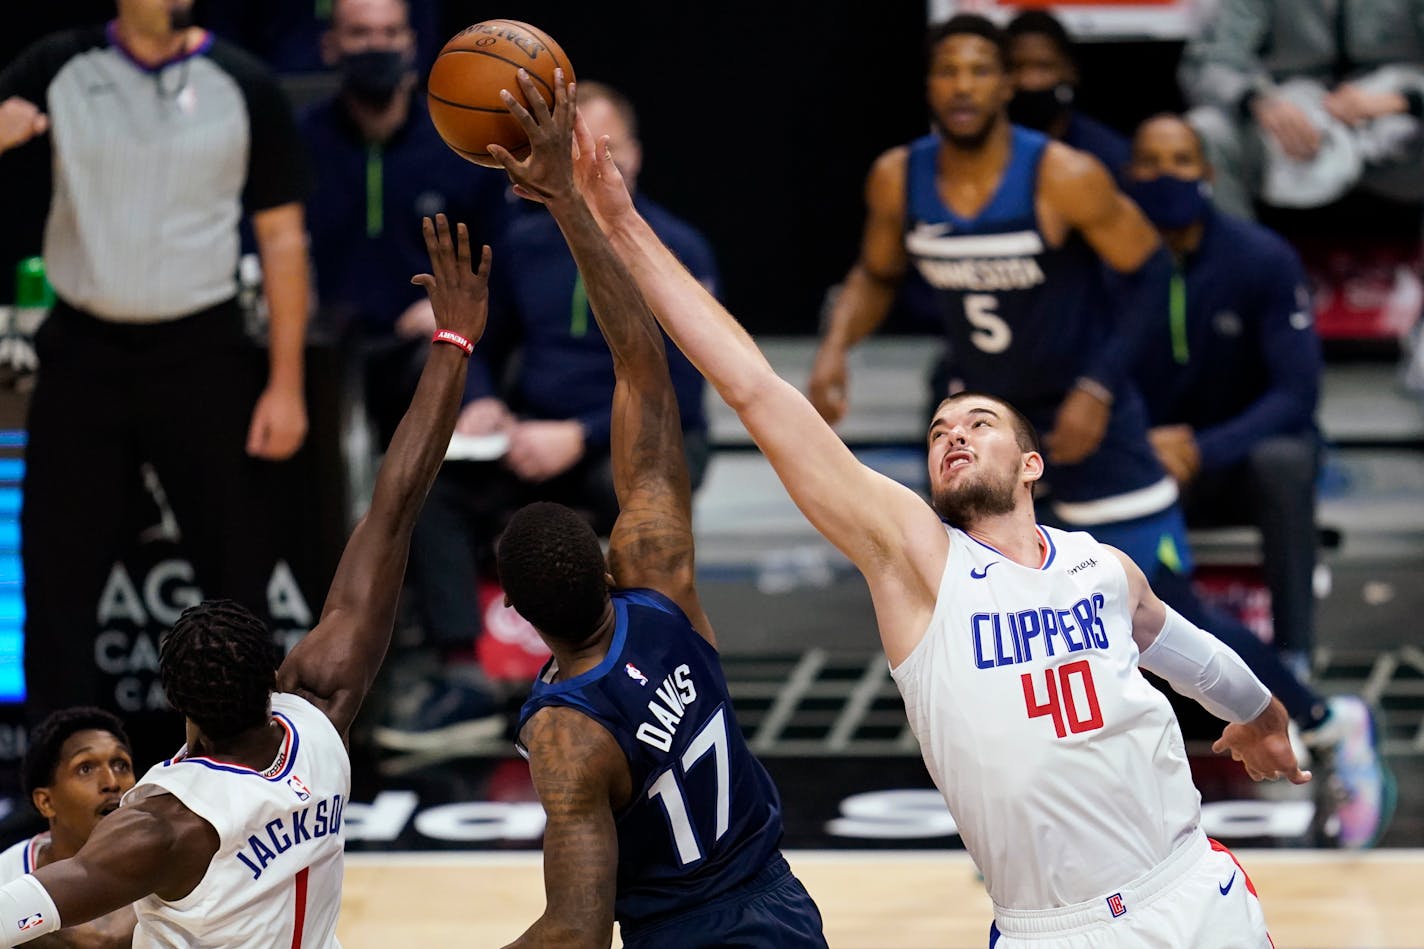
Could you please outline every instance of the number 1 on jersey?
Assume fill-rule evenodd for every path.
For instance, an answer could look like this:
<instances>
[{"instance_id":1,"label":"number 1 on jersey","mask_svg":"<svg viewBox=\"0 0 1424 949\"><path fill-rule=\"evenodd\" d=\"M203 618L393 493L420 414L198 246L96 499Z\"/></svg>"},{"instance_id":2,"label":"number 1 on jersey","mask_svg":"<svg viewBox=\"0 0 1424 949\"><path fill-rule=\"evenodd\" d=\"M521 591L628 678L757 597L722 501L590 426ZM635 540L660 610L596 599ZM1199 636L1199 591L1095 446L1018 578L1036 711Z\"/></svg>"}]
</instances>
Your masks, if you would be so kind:
<instances>
[{"instance_id":1,"label":"number 1 on jersey","mask_svg":"<svg viewBox=\"0 0 1424 949\"><path fill-rule=\"evenodd\" d=\"M1021 674L1021 682L1028 715L1030 719L1047 715L1051 717L1058 737L1063 739L1070 732L1077 734L1101 728L1104 724L1093 679L1091 666L1087 660L1081 660L1044 671L1046 700L1040 703L1037 697L1037 690L1031 673ZM1080 717L1072 680L1074 675L1078 676L1088 714L1084 717Z\"/></svg>"},{"instance_id":2,"label":"number 1 on jersey","mask_svg":"<svg viewBox=\"0 0 1424 949\"><path fill-rule=\"evenodd\" d=\"M726 728L725 707L720 707L690 742L680 760L683 775L710 751L715 759L716 827L714 842L722 837L728 829L730 816L730 796L729 748ZM702 856L688 811L686 798L675 767L670 767L659 776L648 789L648 798L657 798L662 805L668 820L680 863L684 866L700 860Z\"/></svg>"}]
</instances>

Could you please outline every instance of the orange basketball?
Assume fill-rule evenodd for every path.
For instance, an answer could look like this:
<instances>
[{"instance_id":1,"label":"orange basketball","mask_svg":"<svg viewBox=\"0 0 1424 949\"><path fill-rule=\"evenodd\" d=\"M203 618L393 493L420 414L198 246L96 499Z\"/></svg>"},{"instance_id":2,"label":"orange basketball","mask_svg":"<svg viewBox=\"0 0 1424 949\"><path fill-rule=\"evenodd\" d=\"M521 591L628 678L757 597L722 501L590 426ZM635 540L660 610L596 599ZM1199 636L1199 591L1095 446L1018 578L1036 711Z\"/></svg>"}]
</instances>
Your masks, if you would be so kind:
<instances>
[{"instance_id":1,"label":"orange basketball","mask_svg":"<svg viewBox=\"0 0 1424 949\"><path fill-rule=\"evenodd\" d=\"M563 68L565 83L575 79L568 57L551 37L529 24L508 19L493 19L472 25L450 39L437 58L429 76L427 87L430 116L441 138L458 154L476 164L499 167L486 148L490 143L502 145L518 159L527 156L530 147L523 129L505 107L498 93L505 88L522 101L524 97L516 76L519 69L525 68L544 99L552 107L554 99L555 68Z\"/></svg>"}]
</instances>

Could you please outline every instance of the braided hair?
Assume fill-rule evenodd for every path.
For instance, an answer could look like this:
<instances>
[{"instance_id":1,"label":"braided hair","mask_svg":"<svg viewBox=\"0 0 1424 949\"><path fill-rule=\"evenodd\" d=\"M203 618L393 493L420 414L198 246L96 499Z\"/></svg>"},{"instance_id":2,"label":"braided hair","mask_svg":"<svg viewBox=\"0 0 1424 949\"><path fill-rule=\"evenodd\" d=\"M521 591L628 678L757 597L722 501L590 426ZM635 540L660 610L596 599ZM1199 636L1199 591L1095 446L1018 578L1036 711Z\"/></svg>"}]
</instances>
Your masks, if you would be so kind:
<instances>
[{"instance_id":1,"label":"braided hair","mask_svg":"<svg viewBox=\"0 0 1424 949\"><path fill-rule=\"evenodd\" d=\"M159 675L169 703L211 739L221 742L267 722L277 666L276 651L269 629L250 611L232 600L207 600L185 610L160 646Z\"/></svg>"}]
</instances>

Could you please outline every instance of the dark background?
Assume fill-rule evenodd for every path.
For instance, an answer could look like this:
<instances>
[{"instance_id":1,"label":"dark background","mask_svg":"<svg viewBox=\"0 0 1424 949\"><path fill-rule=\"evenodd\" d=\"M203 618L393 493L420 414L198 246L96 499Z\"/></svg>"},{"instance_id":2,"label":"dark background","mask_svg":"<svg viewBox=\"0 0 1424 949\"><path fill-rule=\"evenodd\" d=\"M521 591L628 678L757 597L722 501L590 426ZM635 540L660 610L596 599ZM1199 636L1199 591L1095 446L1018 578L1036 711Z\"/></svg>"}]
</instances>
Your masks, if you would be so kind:
<instances>
[{"instance_id":1,"label":"dark background","mask_svg":"<svg viewBox=\"0 0 1424 949\"><path fill-rule=\"evenodd\" d=\"M445 0L442 35L452 35L475 21L512 14L547 31L564 47L580 77L600 79L628 93L640 112L646 159L640 185L648 194L706 232L718 253L728 307L756 333L813 333L825 289L843 276L856 254L861 223L863 178L876 155L927 130L923 91L923 5L826 0L813 6L734 0L710 4L671 4L661 0L626 0L617 4L575 4L562 0L523 0L518 6L474 0ZM1125 42L1082 45L1083 109L1124 130L1153 112L1181 105L1174 77L1181 43ZM44 210L39 189L0 188L0 300L10 300L15 259L37 252ZM59 4L25 4L27 20L0 33L0 63L7 63L30 41L56 28L100 21L112 15L112 0L67 0ZM0 164L0 186L21 176L15 155Z\"/></svg>"}]
</instances>

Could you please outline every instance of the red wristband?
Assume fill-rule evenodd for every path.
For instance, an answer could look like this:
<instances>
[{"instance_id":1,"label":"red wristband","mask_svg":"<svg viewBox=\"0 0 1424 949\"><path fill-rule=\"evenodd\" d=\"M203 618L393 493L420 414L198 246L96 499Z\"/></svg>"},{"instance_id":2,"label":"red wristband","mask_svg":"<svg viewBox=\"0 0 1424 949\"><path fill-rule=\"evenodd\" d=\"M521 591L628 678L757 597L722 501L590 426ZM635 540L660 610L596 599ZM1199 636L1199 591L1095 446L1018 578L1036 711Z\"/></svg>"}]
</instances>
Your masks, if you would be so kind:
<instances>
[{"instance_id":1,"label":"red wristband","mask_svg":"<svg viewBox=\"0 0 1424 949\"><path fill-rule=\"evenodd\" d=\"M468 356L473 352L474 344L464 336L449 330L436 330L432 338L432 343L447 343L455 346L460 349Z\"/></svg>"}]
</instances>

